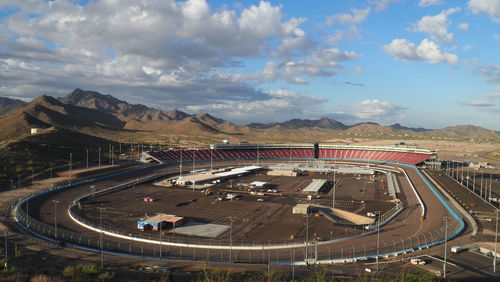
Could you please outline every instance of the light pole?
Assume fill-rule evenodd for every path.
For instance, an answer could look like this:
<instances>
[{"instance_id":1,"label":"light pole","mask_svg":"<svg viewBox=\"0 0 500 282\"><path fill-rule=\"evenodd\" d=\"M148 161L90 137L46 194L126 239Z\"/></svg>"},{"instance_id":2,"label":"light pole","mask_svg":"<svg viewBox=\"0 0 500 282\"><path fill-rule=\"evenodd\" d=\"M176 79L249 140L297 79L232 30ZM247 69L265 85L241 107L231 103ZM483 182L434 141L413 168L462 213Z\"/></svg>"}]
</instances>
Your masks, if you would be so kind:
<instances>
[{"instance_id":1,"label":"light pole","mask_svg":"<svg viewBox=\"0 0 500 282\"><path fill-rule=\"evenodd\" d=\"M18 174L18 188L20 189L21 188L20 181L20 174Z\"/></svg>"},{"instance_id":2,"label":"light pole","mask_svg":"<svg viewBox=\"0 0 500 282\"><path fill-rule=\"evenodd\" d=\"M90 150L86 149L86 164L87 170L89 167L89 151Z\"/></svg>"},{"instance_id":3,"label":"light pole","mask_svg":"<svg viewBox=\"0 0 500 282\"><path fill-rule=\"evenodd\" d=\"M8 267L8 249L7 234L7 230L5 227L4 231L5 241L5 269L9 268Z\"/></svg>"},{"instance_id":4,"label":"light pole","mask_svg":"<svg viewBox=\"0 0 500 282\"><path fill-rule=\"evenodd\" d=\"M102 207L98 207L100 214L100 239L101 257L101 269L105 268L103 266L104 257L103 254L103 235L102 214L102 210L106 209Z\"/></svg>"},{"instance_id":5,"label":"light pole","mask_svg":"<svg viewBox=\"0 0 500 282\"><path fill-rule=\"evenodd\" d=\"M158 223L158 231L159 231L158 235L159 243L159 256L160 260L162 256L162 243L161 238L162 240L161 233L163 222L163 221ZM174 226L175 228L175 224L174 222Z\"/></svg>"},{"instance_id":6,"label":"light pole","mask_svg":"<svg viewBox=\"0 0 500 282\"><path fill-rule=\"evenodd\" d=\"M483 196L483 172L481 172L481 176L480 191L480 195L482 199Z\"/></svg>"},{"instance_id":7,"label":"light pole","mask_svg":"<svg viewBox=\"0 0 500 282\"><path fill-rule=\"evenodd\" d=\"M375 214L377 214L377 248L376 265L376 271L379 272L379 256L380 238L380 217L381 211L375 211Z\"/></svg>"},{"instance_id":8,"label":"light pole","mask_svg":"<svg viewBox=\"0 0 500 282\"><path fill-rule=\"evenodd\" d=\"M98 150L98 165L100 168L101 164L101 147L99 147Z\"/></svg>"},{"instance_id":9,"label":"light pole","mask_svg":"<svg viewBox=\"0 0 500 282\"><path fill-rule=\"evenodd\" d=\"M57 200L52 200L52 201L54 204L54 215L55 231L54 233L55 239L57 239L57 204L58 204L61 202Z\"/></svg>"},{"instance_id":10,"label":"light pole","mask_svg":"<svg viewBox=\"0 0 500 282\"><path fill-rule=\"evenodd\" d=\"M11 208L12 210L14 206L15 192L13 188L13 181L12 179L10 180L11 184L12 199L11 204Z\"/></svg>"},{"instance_id":11,"label":"light pole","mask_svg":"<svg viewBox=\"0 0 500 282\"><path fill-rule=\"evenodd\" d=\"M305 259L307 262L309 247L308 248L309 239L309 209L307 209L306 214L306 229L305 240L306 250L305 255Z\"/></svg>"},{"instance_id":12,"label":"light pole","mask_svg":"<svg viewBox=\"0 0 500 282\"><path fill-rule=\"evenodd\" d=\"M497 209L495 210L496 220L495 237L494 253L493 266L493 273L496 273L496 267L497 251L497 247L498 229L498 215L499 209Z\"/></svg>"},{"instance_id":13,"label":"light pole","mask_svg":"<svg viewBox=\"0 0 500 282\"><path fill-rule=\"evenodd\" d=\"M230 223L230 246L229 261L232 261L232 231L233 221L235 217L233 216L229 216L225 218L228 219L229 219Z\"/></svg>"},{"instance_id":14,"label":"light pole","mask_svg":"<svg viewBox=\"0 0 500 282\"><path fill-rule=\"evenodd\" d=\"M210 149L210 158L211 156L210 163L210 169L212 172L213 168L213 149Z\"/></svg>"},{"instance_id":15,"label":"light pole","mask_svg":"<svg viewBox=\"0 0 500 282\"><path fill-rule=\"evenodd\" d=\"M448 231L448 223L449 217L445 216L443 218L445 222L445 238L444 255L443 273L443 278L446 279L446 273L447 255L447 245L448 235L447 237Z\"/></svg>"},{"instance_id":16,"label":"light pole","mask_svg":"<svg viewBox=\"0 0 500 282\"><path fill-rule=\"evenodd\" d=\"M72 153L70 153L70 154L69 158L70 156L69 161L69 169L71 173L72 169Z\"/></svg>"},{"instance_id":17,"label":"light pole","mask_svg":"<svg viewBox=\"0 0 500 282\"><path fill-rule=\"evenodd\" d=\"M489 202L491 202L491 198L492 186L492 172L490 172L490 177L489 192Z\"/></svg>"},{"instance_id":18,"label":"light pole","mask_svg":"<svg viewBox=\"0 0 500 282\"><path fill-rule=\"evenodd\" d=\"M197 151L193 150L192 149L193 153L193 169L192 169L194 173L195 169L195 152Z\"/></svg>"},{"instance_id":19,"label":"light pole","mask_svg":"<svg viewBox=\"0 0 500 282\"><path fill-rule=\"evenodd\" d=\"M183 158L182 153L183 151L181 147L180 149L180 155L179 170L179 178L182 178L182 168Z\"/></svg>"},{"instance_id":20,"label":"light pole","mask_svg":"<svg viewBox=\"0 0 500 282\"><path fill-rule=\"evenodd\" d=\"M259 154L260 144L257 144L257 167L259 164Z\"/></svg>"},{"instance_id":21,"label":"light pole","mask_svg":"<svg viewBox=\"0 0 500 282\"><path fill-rule=\"evenodd\" d=\"M30 223L29 218L29 198L27 198L26 201L26 223L29 229L29 221Z\"/></svg>"},{"instance_id":22,"label":"light pole","mask_svg":"<svg viewBox=\"0 0 500 282\"><path fill-rule=\"evenodd\" d=\"M333 188L331 189L333 189L332 194L332 208L335 208L335 200L336 184L336 172L334 168Z\"/></svg>"}]
</instances>

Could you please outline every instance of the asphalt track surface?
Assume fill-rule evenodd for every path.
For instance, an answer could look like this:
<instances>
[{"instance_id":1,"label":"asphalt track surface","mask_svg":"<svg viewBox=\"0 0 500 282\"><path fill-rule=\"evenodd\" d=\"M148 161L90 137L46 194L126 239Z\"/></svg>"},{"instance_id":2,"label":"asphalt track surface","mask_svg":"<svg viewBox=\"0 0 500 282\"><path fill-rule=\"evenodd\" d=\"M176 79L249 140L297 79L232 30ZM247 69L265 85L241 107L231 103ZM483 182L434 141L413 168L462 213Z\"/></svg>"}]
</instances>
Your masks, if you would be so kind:
<instances>
[{"instance_id":1,"label":"asphalt track surface","mask_svg":"<svg viewBox=\"0 0 500 282\"><path fill-rule=\"evenodd\" d=\"M401 198L406 208L392 220L380 228L380 240L378 251L380 255L405 248L414 247L444 238L445 233L444 222L444 217L449 217L447 234L453 233L460 225L439 200L420 177L414 168L402 165L382 164L401 168L405 171L418 192L427 210L425 220L421 220L421 207L418 200L406 178L399 176ZM322 260L331 258L344 259L366 255L377 255L377 232L356 238L329 243L323 242L317 246L311 245L307 248L289 248L277 250L241 251L229 250L182 248L170 246L162 246L162 257L182 257L188 259L208 258L219 261L228 261L230 257L232 261L249 262L277 262L298 261L313 257L317 252L317 259ZM68 215L67 210L75 198L90 192L90 186L95 186L98 190L160 171L165 171L165 168L154 168L119 176L57 192L30 202L29 209L30 216L49 224L54 225L54 213L57 208L57 225L60 230L65 229L96 237L100 235L74 222ZM128 240L105 236L107 241L120 242L124 246L128 244L131 249L141 248L141 252L158 254L160 250L158 244L139 243ZM178 170L176 165L173 170Z\"/></svg>"}]
</instances>

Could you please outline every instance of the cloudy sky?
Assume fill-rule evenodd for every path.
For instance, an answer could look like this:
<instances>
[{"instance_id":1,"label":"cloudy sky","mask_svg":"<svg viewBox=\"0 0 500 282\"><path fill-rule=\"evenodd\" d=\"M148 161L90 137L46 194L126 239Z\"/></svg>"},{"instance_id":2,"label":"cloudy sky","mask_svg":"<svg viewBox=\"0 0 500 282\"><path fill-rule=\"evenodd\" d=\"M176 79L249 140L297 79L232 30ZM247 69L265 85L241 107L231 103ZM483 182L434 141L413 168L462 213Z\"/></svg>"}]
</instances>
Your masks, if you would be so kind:
<instances>
[{"instance_id":1,"label":"cloudy sky","mask_svg":"<svg viewBox=\"0 0 500 282\"><path fill-rule=\"evenodd\" d=\"M0 0L0 96L28 99L44 94L61 97L76 88L99 91L133 103L140 103L166 110L177 108L191 113L204 112L238 123L283 121L292 118L335 118L348 124L363 121L373 121L385 124L400 123L404 125L435 128L459 124L475 124L500 131L500 0L425 0L267 1L149 0L42 1L30 0Z\"/></svg>"}]
</instances>

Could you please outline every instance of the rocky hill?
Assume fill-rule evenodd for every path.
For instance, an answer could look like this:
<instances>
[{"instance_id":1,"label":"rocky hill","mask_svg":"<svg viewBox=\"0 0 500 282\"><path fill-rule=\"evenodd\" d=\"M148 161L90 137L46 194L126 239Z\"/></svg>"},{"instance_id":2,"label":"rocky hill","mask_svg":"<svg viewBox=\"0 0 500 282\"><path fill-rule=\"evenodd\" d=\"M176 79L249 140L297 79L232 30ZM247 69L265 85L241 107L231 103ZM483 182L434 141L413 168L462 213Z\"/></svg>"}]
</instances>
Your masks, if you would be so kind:
<instances>
[{"instance_id":1,"label":"rocky hill","mask_svg":"<svg viewBox=\"0 0 500 282\"><path fill-rule=\"evenodd\" d=\"M94 91L86 91L79 89L75 89L74 91L66 96L59 98L61 102L68 104L96 110L107 113L117 114L143 121L172 120L181 120L189 116L189 115L183 112L175 110L168 112L164 112L160 110L147 107L147 106L139 104L129 104L128 102L120 100L110 95L104 95Z\"/></svg>"},{"instance_id":2,"label":"rocky hill","mask_svg":"<svg viewBox=\"0 0 500 282\"><path fill-rule=\"evenodd\" d=\"M125 123L113 115L101 112L96 110L65 104L55 98L48 96L40 96L29 103L18 107L1 116L0 117L0 141L7 141L16 140L30 134L30 128L42 128L59 127L84 132L93 132L116 131L124 128Z\"/></svg>"},{"instance_id":3,"label":"rocky hill","mask_svg":"<svg viewBox=\"0 0 500 282\"><path fill-rule=\"evenodd\" d=\"M428 135L432 136L436 136L454 138L460 138L483 139L496 139L500 138L500 132L498 131L490 130L482 127L471 125L459 125L455 126L452 126L430 131Z\"/></svg>"},{"instance_id":4,"label":"rocky hill","mask_svg":"<svg viewBox=\"0 0 500 282\"><path fill-rule=\"evenodd\" d=\"M2 115L8 112L17 107L21 106L25 104L25 102L19 100L7 98L5 97L0 97L0 115Z\"/></svg>"},{"instance_id":5,"label":"rocky hill","mask_svg":"<svg viewBox=\"0 0 500 282\"><path fill-rule=\"evenodd\" d=\"M338 130L343 130L349 127L340 122L332 119L326 118L322 118L317 120L301 119L294 119L287 121L279 123L269 123L265 124L261 123L251 123L246 126L258 129L268 129L272 128L277 129L289 129L312 128L318 128Z\"/></svg>"}]
</instances>

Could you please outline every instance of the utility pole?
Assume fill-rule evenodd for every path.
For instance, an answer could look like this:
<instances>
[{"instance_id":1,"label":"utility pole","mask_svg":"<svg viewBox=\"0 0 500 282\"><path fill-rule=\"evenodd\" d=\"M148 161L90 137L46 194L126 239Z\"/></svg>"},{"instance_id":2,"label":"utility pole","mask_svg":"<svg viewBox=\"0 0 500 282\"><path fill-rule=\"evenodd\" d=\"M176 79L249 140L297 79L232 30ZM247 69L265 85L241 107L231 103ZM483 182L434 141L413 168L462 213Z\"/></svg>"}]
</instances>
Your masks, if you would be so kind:
<instances>
[{"instance_id":1,"label":"utility pole","mask_svg":"<svg viewBox=\"0 0 500 282\"><path fill-rule=\"evenodd\" d=\"M89 167L89 150L87 147L86 152L86 166L88 170Z\"/></svg>"},{"instance_id":2,"label":"utility pole","mask_svg":"<svg viewBox=\"0 0 500 282\"><path fill-rule=\"evenodd\" d=\"M18 187L20 190L21 187L21 185L20 182L21 184L20 179L20 174L18 174Z\"/></svg>"},{"instance_id":3,"label":"utility pole","mask_svg":"<svg viewBox=\"0 0 500 282\"><path fill-rule=\"evenodd\" d=\"M380 238L380 222L381 224L380 217L381 211L375 211L375 214L377 214L377 249L376 264L376 268L377 274L379 271L379 256Z\"/></svg>"},{"instance_id":4,"label":"utility pole","mask_svg":"<svg viewBox=\"0 0 500 282\"><path fill-rule=\"evenodd\" d=\"M61 202L57 200L52 200L52 201L54 204L54 217L55 229L55 233L54 234L56 240L57 238L57 204L58 204Z\"/></svg>"},{"instance_id":5,"label":"utility pole","mask_svg":"<svg viewBox=\"0 0 500 282\"><path fill-rule=\"evenodd\" d=\"M446 273L447 255L447 245L448 235L447 237L448 231L448 223L449 217L446 216L443 218L445 222L445 237L444 256L443 273L443 278L446 279Z\"/></svg>"},{"instance_id":6,"label":"utility pole","mask_svg":"<svg viewBox=\"0 0 500 282\"><path fill-rule=\"evenodd\" d=\"M70 156L69 161L69 169L71 173L72 169L72 153L70 153L70 154L69 158Z\"/></svg>"},{"instance_id":7,"label":"utility pole","mask_svg":"<svg viewBox=\"0 0 500 282\"><path fill-rule=\"evenodd\" d=\"M98 165L100 168L101 164L101 147L99 147L98 150Z\"/></svg>"}]
</instances>

